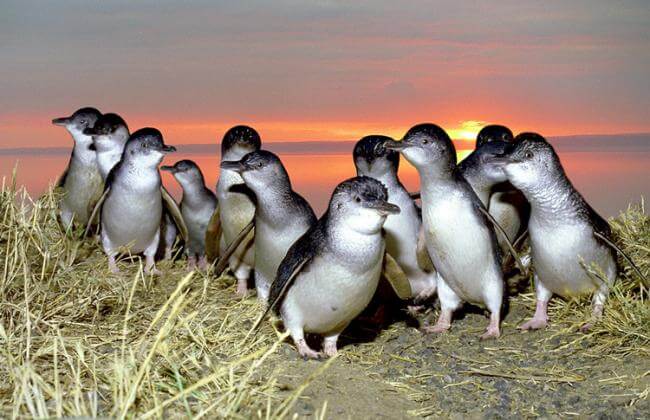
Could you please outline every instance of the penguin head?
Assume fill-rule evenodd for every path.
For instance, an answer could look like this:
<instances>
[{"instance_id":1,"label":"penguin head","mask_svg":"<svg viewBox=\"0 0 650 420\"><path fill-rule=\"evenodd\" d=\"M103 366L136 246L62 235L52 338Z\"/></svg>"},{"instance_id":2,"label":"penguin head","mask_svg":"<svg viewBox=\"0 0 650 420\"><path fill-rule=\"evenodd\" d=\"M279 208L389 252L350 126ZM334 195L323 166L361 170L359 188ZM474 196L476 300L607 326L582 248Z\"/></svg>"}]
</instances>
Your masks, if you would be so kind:
<instances>
[{"instance_id":1,"label":"penguin head","mask_svg":"<svg viewBox=\"0 0 650 420\"><path fill-rule=\"evenodd\" d=\"M191 185L197 183L204 184L203 174L197 164L191 160L181 160L170 166L165 165L160 168L161 170L169 172L176 178L181 185Z\"/></svg>"},{"instance_id":2,"label":"penguin head","mask_svg":"<svg viewBox=\"0 0 650 420\"><path fill-rule=\"evenodd\" d=\"M542 136L536 133L522 133L515 137L515 143L511 150L503 155L490 160L501 167L511 183L517 188L525 192L539 188L553 180L564 176L564 171L561 165L559 158L550 143Z\"/></svg>"},{"instance_id":3,"label":"penguin head","mask_svg":"<svg viewBox=\"0 0 650 420\"><path fill-rule=\"evenodd\" d=\"M139 166L150 167L157 167L160 163L166 153L175 152L176 150L174 146L165 145L160 131L154 128L143 128L133 133L127 142L122 156L122 160L132 162Z\"/></svg>"},{"instance_id":4,"label":"penguin head","mask_svg":"<svg viewBox=\"0 0 650 420\"><path fill-rule=\"evenodd\" d=\"M386 187L376 179L364 176L359 176L347 180L339 184L334 191L328 207L328 212L332 220L344 223L347 228L362 234L374 234L380 232L388 215L400 213L400 207L388 202L388 195Z\"/></svg>"},{"instance_id":5,"label":"penguin head","mask_svg":"<svg viewBox=\"0 0 650 420\"><path fill-rule=\"evenodd\" d=\"M221 152L222 160L239 160L246 154L261 149L261 140L259 135L256 130L248 126L243 125L239 125L231 128L226 132L221 143Z\"/></svg>"},{"instance_id":6,"label":"penguin head","mask_svg":"<svg viewBox=\"0 0 650 420\"><path fill-rule=\"evenodd\" d=\"M455 148L448 134L440 127L434 124L428 123L424 123L415 126L408 130L403 139L399 142L393 141L386 143L387 148L401 152L408 161L419 170L425 168L429 168L436 169L440 171L450 171L456 166L456 153Z\"/></svg>"},{"instance_id":7,"label":"penguin head","mask_svg":"<svg viewBox=\"0 0 650 420\"><path fill-rule=\"evenodd\" d=\"M89 127L93 127L96 122L101 115L101 114L97 109L90 107L85 107L74 112L71 116L52 119L52 124L64 127L69 131L76 140L80 138L90 138L86 135L84 135L84 130Z\"/></svg>"},{"instance_id":8,"label":"penguin head","mask_svg":"<svg viewBox=\"0 0 650 420\"><path fill-rule=\"evenodd\" d=\"M483 145L490 142L497 141L508 143L514 142L514 137L512 131L507 127L500 125L492 124L494 125L488 125L482 128L479 132L477 136L476 143L476 149L480 148Z\"/></svg>"},{"instance_id":9,"label":"penguin head","mask_svg":"<svg viewBox=\"0 0 650 420\"><path fill-rule=\"evenodd\" d=\"M99 117L93 127L88 127L84 129L83 134L92 136L93 144L93 148L98 151L111 150L117 148L122 149L129 137L129 130L127 124L119 115L112 113L108 113Z\"/></svg>"},{"instance_id":10,"label":"penguin head","mask_svg":"<svg viewBox=\"0 0 650 420\"><path fill-rule=\"evenodd\" d=\"M479 146L459 164L464 174L470 174L479 177L484 180L486 185L493 185L507 181L507 177L501 165L494 163L494 159L498 157L503 156L511 151L513 147L513 143L509 143L499 140L492 140L483 143Z\"/></svg>"},{"instance_id":11,"label":"penguin head","mask_svg":"<svg viewBox=\"0 0 650 420\"><path fill-rule=\"evenodd\" d=\"M222 169L231 170L239 173L249 187L254 190L258 190L261 188L267 188L271 186L282 187L290 187L289 177L279 157L269 151L263 150L258 150L244 155L244 157L238 161L224 161L220 164Z\"/></svg>"},{"instance_id":12,"label":"penguin head","mask_svg":"<svg viewBox=\"0 0 650 420\"><path fill-rule=\"evenodd\" d=\"M385 147L386 143L394 141L392 138L380 135L370 135L363 138L356 143L353 152L353 157L358 176L368 176L377 178L385 175L388 173L392 173L396 174L399 166L399 153L393 150L390 150Z\"/></svg>"}]
</instances>

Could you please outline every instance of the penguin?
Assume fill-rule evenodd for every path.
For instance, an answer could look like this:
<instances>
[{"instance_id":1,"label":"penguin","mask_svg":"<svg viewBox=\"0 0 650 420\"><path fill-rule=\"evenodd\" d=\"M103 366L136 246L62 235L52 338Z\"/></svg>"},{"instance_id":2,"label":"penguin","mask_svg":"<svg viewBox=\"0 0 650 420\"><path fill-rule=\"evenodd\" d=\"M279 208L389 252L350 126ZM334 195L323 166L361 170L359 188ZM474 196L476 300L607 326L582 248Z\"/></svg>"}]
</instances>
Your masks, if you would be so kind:
<instances>
[{"instance_id":1,"label":"penguin","mask_svg":"<svg viewBox=\"0 0 650 420\"><path fill-rule=\"evenodd\" d=\"M393 256L405 272L408 277L415 300L420 301L429 297L435 293L437 281L437 273L430 268L426 270L420 267L418 263L417 248L418 236L422 225L421 212L414 200L402 184L397 176L400 157L399 153L385 148L386 143L394 140L390 137L378 135L371 135L362 138L355 145L353 152L353 158L358 176L366 176L379 180L387 189L389 202L398 206L401 210L399 214L388 218L384 224L386 247L387 251Z\"/></svg>"},{"instance_id":2,"label":"penguin","mask_svg":"<svg viewBox=\"0 0 650 420\"><path fill-rule=\"evenodd\" d=\"M156 128L143 128L132 134L126 144L122 158L113 168L108 176L104 192L94 211L100 215L100 240L109 262L109 269L115 273L119 272L115 259L120 250L133 254L142 253L146 256L145 273L160 274L154 265L154 259L160 240L160 230L164 205L170 211L176 224L183 227L180 231L187 232L180 211L162 185L158 167L165 154L177 150L172 146L165 145L161 134Z\"/></svg>"},{"instance_id":3,"label":"penguin","mask_svg":"<svg viewBox=\"0 0 650 420\"><path fill-rule=\"evenodd\" d=\"M198 259L198 268L204 270L208 267L205 251L206 230L211 217L217 206L217 200L215 194L206 187L204 177L200 169L196 163L190 160L182 160L177 162L172 166L162 166L161 170L170 172L182 187L183 191L180 208L183 219L188 229L188 241L185 245L185 250L188 260L188 270L196 269Z\"/></svg>"},{"instance_id":4,"label":"penguin","mask_svg":"<svg viewBox=\"0 0 650 420\"><path fill-rule=\"evenodd\" d=\"M514 138L510 129L501 125L488 125L478 133L475 150L462 161L458 167L464 178L468 181L483 204L496 221L504 230L510 243L515 242L523 233L526 227L529 207L525 197L509 183L503 171L489 162L490 157L505 153L506 149L512 146ZM502 254L506 254L509 248L507 240L498 231L497 238Z\"/></svg>"},{"instance_id":5,"label":"penguin","mask_svg":"<svg viewBox=\"0 0 650 420\"><path fill-rule=\"evenodd\" d=\"M523 193L530 204L531 210L528 228L537 304L533 318L518 327L523 330L539 329L548 326L547 304L554 293L565 298L593 293L592 304L593 320L599 319L602 315L609 288L615 280L617 273L617 265L614 252L610 247L612 243L610 226L586 201L570 182L554 149L542 136L536 133L522 133L517 136L514 148L503 156L493 158L492 162L500 166L512 185ZM595 264L605 277L589 273ZM592 322L587 322L581 329L588 330Z\"/></svg>"},{"instance_id":6,"label":"penguin","mask_svg":"<svg viewBox=\"0 0 650 420\"><path fill-rule=\"evenodd\" d=\"M339 335L356 316L367 306L376 290L382 269L385 252L385 244L382 228L388 216L398 214L400 210L396 205L389 203L387 190L379 181L368 177L355 177L340 183L333 192L326 213L304 234L291 246L281 263L271 287L267 312L271 310L280 315L301 356L308 358L317 358L322 355L308 346L304 338L305 332L324 335L323 350L325 356L334 356L337 352L337 340Z\"/></svg>"},{"instance_id":7,"label":"penguin","mask_svg":"<svg viewBox=\"0 0 650 420\"><path fill-rule=\"evenodd\" d=\"M108 113L101 116L93 127L89 127L84 130L84 134L92 136L92 142L91 149L96 151L98 167L101 175L105 182L111 170L121 159L125 145L129 138L130 134L128 126L120 115L113 113ZM165 209L162 225L162 234L158 253L164 252L164 259L171 259L172 255L172 248L178 234L178 230L170 214Z\"/></svg>"},{"instance_id":8,"label":"penguin","mask_svg":"<svg viewBox=\"0 0 650 420\"><path fill-rule=\"evenodd\" d=\"M216 247L208 243L219 241L218 248L223 251L229 244L233 243L244 229L253 222L255 211L254 194L245 185L244 181L238 172L228 169L221 169L220 174L216 187L221 234L220 238L212 237L206 238L206 246ZM259 134L253 128L243 125L233 127L226 132L221 143L221 161L239 161L248 153L259 150L261 146L261 140ZM245 237L234 253L226 261L237 279L237 295L245 296L247 292L247 285L254 262L253 232L249 232Z\"/></svg>"},{"instance_id":9,"label":"penguin","mask_svg":"<svg viewBox=\"0 0 650 420\"><path fill-rule=\"evenodd\" d=\"M400 151L417 170L420 176L423 226L426 248L438 273L438 294L441 304L441 312L435 327L425 327L425 332L441 333L447 331L451 326L453 312L465 301L486 306L490 313L490 321L482 339L500 337L500 314L503 296L504 283L499 250L494 230L486 216L485 208L469 184L461 174L456 164L456 153L454 145L445 131L437 125L425 123L412 127L400 142L391 141L385 144L388 149Z\"/></svg>"},{"instance_id":10,"label":"penguin","mask_svg":"<svg viewBox=\"0 0 650 420\"><path fill-rule=\"evenodd\" d=\"M106 180L110 171L121 159L124 147L130 136L129 130L127 124L119 115L112 113L101 115L93 127L87 127L83 133L92 137L92 148L96 153L98 167L103 179Z\"/></svg>"},{"instance_id":11,"label":"penguin","mask_svg":"<svg viewBox=\"0 0 650 420\"><path fill-rule=\"evenodd\" d=\"M271 284L275 277L277 270L289 247L313 225L317 219L311 207L305 199L293 190L288 174L279 158L269 151L260 150L246 154L240 161L222 161L221 168L238 173L243 179L247 187L255 194L256 202L254 222L255 231L254 240L254 269L255 285L258 297L263 302L267 301Z\"/></svg>"},{"instance_id":12,"label":"penguin","mask_svg":"<svg viewBox=\"0 0 650 420\"><path fill-rule=\"evenodd\" d=\"M88 223L91 212L102 193L104 185L98 168L95 151L91 150L92 141L90 136L84 134L84 130L93 126L101 115L96 108L86 107L75 111L71 116L53 119L52 124L66 128L74 140L74 144L69 162L66 168L55 185L63 190L63 197L59 206L59 216L65 230L72 228L73 223L84 226Z\"/></svg>"}]
</instances>

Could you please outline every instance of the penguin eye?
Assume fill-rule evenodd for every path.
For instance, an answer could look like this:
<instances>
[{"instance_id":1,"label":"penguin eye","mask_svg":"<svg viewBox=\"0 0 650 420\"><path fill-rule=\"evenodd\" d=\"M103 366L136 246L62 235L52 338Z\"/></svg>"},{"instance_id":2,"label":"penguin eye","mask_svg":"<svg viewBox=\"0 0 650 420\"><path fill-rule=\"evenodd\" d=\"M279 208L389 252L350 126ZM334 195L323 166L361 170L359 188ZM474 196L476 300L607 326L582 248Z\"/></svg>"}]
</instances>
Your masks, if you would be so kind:
<instances>
[{"instance_id":1,"label":"penguin eye","mask_svg":"<svg viewBox=\"0 0 650 420\"><path fill-rule=\"evenodd\" d=\"M359 196L355 196L355 202L359 203L361 202L361 198Z\"/></svg>"},{"instance_id":2,"label":"penguin eye","mask_svg":"<svg viewBox=\"0 0 650 420\"><path fill-rule=\"evenodd\" d=\"M428 138L427 140L426 138L422 140L422 144L428 144Z\"/></svg>"},{"instance_id":3,"label":"penguin eye","mask_svg":"<svg viewBox=\"0 0 650 420\"><path fill-rule=\"evenodd\" d=\"M82 119L80 120L80 124L82 124L82 125L86 123L86 120Z\"/></svg>"},{"instance_id":4,"label":"penguin eye","mask_svg":"<svg viewBox=\"0 0 650 420\"><path fill-rule=\"evenodd\" d=\"M534 155L533 152L529 151L527 151L524 156L528 159L532 159Z\"/></svg>"},{"instance_id":5,"label":"penguin eye","mask_svg":"<svg viewBox=\"0 0 650 420\"><path fill-rule=\"evenodd\" d=\"M262 168L263 166L263 162L258 162L256 166L258 167L256 168Z\"/></svg>"}]
</instances>

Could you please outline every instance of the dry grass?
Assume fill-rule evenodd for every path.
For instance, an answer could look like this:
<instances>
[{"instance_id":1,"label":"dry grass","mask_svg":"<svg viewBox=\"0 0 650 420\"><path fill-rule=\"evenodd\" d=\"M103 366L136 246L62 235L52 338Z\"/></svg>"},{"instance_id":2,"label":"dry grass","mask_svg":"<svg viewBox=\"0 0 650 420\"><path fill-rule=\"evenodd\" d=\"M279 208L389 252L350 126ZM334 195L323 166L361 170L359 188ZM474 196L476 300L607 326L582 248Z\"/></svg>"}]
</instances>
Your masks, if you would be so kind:
<instances>
[{"instance_id":1,"label":"dry grass","mask_svg":"<svg viewBox=\"0 0 650 420\"><path fill-rule=\"evenodd\" d=\"M224 290L231 284L199 274L189 274L167 262L162 267L167 274L160 279L144 276L138 261L122 264L123 275L115 276L107 271L105 258L92 240L80 241L76 232L67 234L61 232L56 221L56 195L51 191L35 202L22 190L3 185L0 195L0 417L60 417L64 416L159 417L189 416L199 418L205 415L232 418L281 417L287 413L301 389L278 396L276 368L268 363L281 341L272 335L259 335L254 341L241 345L248 328L259 312L257 302L235 300L231 290Z\"/></svg>"},{"instance_id":2,"label":"dry grass","mask_svg":"<svg viewBox=\"0 0 650 420\"><path fill-rule=\"evenodd\" d=\"M23 191L3 184L0 194L0 417L31 418L76 416L145 417L275 418L293 415L299 405L311 400L309 415L324 418L327 413L369 416L377 410L389 417L443 415L463 411L465 407L491 407L498 395L516 395L517 399L500 413L543 414L540 393L567 394L584 385L584 392L597 393L602 401L628 393L624 405L636 409L650 394L648 361L650 357L650 308L647 290L622 259L622 272L606 306L604 318L586 335L576 331L590 314L589 298L574 301L553 300L550 309L552 328L542 332L522 334L514 331L514 326L534 311L534 297L530 291L511 297L511 311L504 321L504 337L498 341L478 344L475 338L486 324L482 315L471 314L455 322L451 334L425 337L402 322L394 323L367 342L350 340L358 331L347 332L351 345L344 346L341 356L327 363L302 362L266 322L255 338L244 343L244 338L261 310L255 299L239 300L234 297L232 279L199 274L187 275L182 263L163 262L159 267L166 274L160 278L145 276L138 261L121 263L122 275L109 274L105 257L93 240L79 241L77 232L62 233L56 221L57 194L50 191L35 202ZM618 244L631 255L645 275L650 277L650 222L641 203L611 221ZM567 416L579 409L562 407L554 410L544 412ZM626 370L630 360L638 360L640 370L635 375ZM494 387L503 381L513 385L507 392ZM349 411L337 412L336 404L349 404ZM602 358L607 358L609 371L602 370ZM541 355L546 359L530 363Z\"/></svg>"}]
</instances>

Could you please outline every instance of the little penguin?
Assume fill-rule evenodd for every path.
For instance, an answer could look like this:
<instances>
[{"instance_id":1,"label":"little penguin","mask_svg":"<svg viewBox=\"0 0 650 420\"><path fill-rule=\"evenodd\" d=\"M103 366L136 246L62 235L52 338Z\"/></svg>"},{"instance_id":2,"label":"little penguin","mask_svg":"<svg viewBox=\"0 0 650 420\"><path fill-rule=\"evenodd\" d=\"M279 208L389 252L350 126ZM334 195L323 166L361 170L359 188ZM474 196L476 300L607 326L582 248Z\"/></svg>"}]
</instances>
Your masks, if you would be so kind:
<instances>
[{"instance_id":1,"label":"little penguin","mask_svg":"<svg viewBox=\"0 0 650 420\"><path fill-rule=\"evenodd\" d=\"M254 225L255 230L254 241L254 269L255 285L259 300L267 302L270 287L280 264L290 246L312 226L317 220L312 208L304 198L293 190L288 174L279 158L269 151L260 150L246 154L240 161L222 161L221 168L236 172L241 175L247 187L252 190L256 198Z\"/></svg>"},{"instance_id":2,"label":"little penguin","mask_svg":"<svg viewBox=\"0 0 650 420\"><path fill-rule=\"evenodd\" d=\"M585 200L570 182L554 149L541 135L534 133L522 133L517 136L513 150L502 157L492 159L501 166L510 183L524 194L531 206L531 212L528 227L537 303L534 317L519 327L524 330L542 328L548 325L547 306L552 294L569 297L592 293L593 315L594 321L601 317L609 288L616 278L617 266L614 251L608 246L611 241L611 227ZM590 274L589 269L594 269L593 265L599 268L603 276ZM583 325L583 330L589 329L591 323Z\"/></svg>"},{"instance_id":3,"label":"little penguin","mask_svg":"<svg viewBox=\"0 0 650 420\"><path fill-rule=\"evenodd\" d=\"M420 177L423 225L427 250L438 273L438 294L441 304L441 312L435 327L425 327L425 331L439 333L450 329L453 313L463 301L485 305L490 313L490 322L481 339L495 338L500 335L500 315L504 286L503 275L500 265L500 254L494 230L484 213L485 208L469 184L461 174L456 164L456 153L454 145L446 132L438 125L425 123L412 127L400 142L388 142L386 148L400 151L417 170Z\"/></svg>"},{"instance_id":4,"label":"little penguin","mask_svg":"<svg viewBox=\"0 0 650 420\"><path fill-rule=\"evenodd\" d=\"M61 187L63 191L63 197L60 204L59 214L63 226L66 230L72 227L73 223L83 226L87 225L92 210L102 193L104 187L102 178L99 171L95 151L91 149L92 140L89 135L84 134L84 130L93 126L101 115L96 108L86 107L75 111L71 116L53 119L52 123L66 128L74 140L74 144L69 162L64 172L56 183L56 187Z\"/></svg>"},{"instance_id":5,"label":"little penguin","mask_svg":"<svg viewBox=\"0 0 650 420\"><path fill-rule=\"evenodd\" d=\"M92 147L96 152L98 166L103 179L106 180L110 171L120 160L126 143L130 136L129 130L127 124L119 115L112 113L108 113L101 116L97 121L93 127L87 127L83 133L92 137Z\"/></svg>"},{"instance_id":6,"label":"little penguin","mask_svg":"<svg viewBox=\"0 0 650 420\"><path fill-rule=\"evenodd\" d=\"M154 266L154 259L160 240L160 230L163 213L163 206L172 207L171 213L175 216L175 222L184 226L180 212L163 188L158 167L165 154L177 150L172 146L165 145L161 133L155 128L143 128L132 134L126 144L122 159L113 167L107 179L105 191L96 209L100 215L101 231L100 235L102 246L109 259L109 269L114 273L119 272L115 259L119 251L125 251L132 254L142 253L146 256L145 270L148 273L160 274Z\"/></svg>"},{"instance_id":7,"label":"little penguin","mask_svg":"<svg viewBox=\"0 0 650 420\"><path fill-rule=\"evenodd\" d=\"M398 152L384 148L386 143L394 140L390 137L379 135L370 135L363 138L356 143L353 152L353 157L358 176L366 176L379 180L387 189L389 202L398 206L401 210L399 214L389 217L384 224L386 249L397 261L408 277L416 301L426 299L436 292L437 276L435 270L424 270L418 264L418 259L416 254L419 232L422 224L421 213L414 200L398 178L398 171L400 156Z\"/></svg>"},{"instance_id":8,"label":"little penguin","mask_svg":"<svg viewBox=\"0 0 650 420\"><path fill-rule=\"evenodd\" d=\"M216 188L222 234L222 238L220 246L222 249L234 241L242 230L253 221L255 213L254 194L244 185L244 181L238 172L230 169L221 169ZM239 161L248 153L259 150L261 146L261 140L259 134L252 128L241 124L228 130L225 134L221 143L221 161ZM245 295L247 291L247 284L254 262L253 232L251 232L242 242L235 252L229 259L228 263L237 280L237 294L241 296Z\"/></svg>"},{"instance_id":9,"label":"little penguin","mask_svg":"<svg viewBox=\"0 0 650 420\"><path fill-rule=\"evenodd\" d=\"M521 235L526 227L529 210L529 206L523 194L510 184L502 170L490 162L489 158L505 153L506 149L512 146L514 140L511 130L501 125L488 125L479 132L476 143L476 149L462 161L459 164L459 169L464 178L468 181L485 207L507 234L507 239L512 243ZM497 231L497 238L502 254L508 253L508 243L501 233Z\"/></svg>"},{"instance_id":10,"label":"little penguin","mask_svg":"<svg viewBox=\"0 0 650 420\"><path fill-rule=\"evenodd\" d=\"M399 207L388 202L388 191L379 181L368 177L355 177L341 183L335 188L326 213L303 235L292 245L280 265L270 291L268 310L279 313L300 354L307 358L318 358L321 354L311 349L305 341L305 332L324 335L323 350L326 356L334 356L337 352L337 340L339 335L356 316L367 306L375 292L381 274L385 251L385 244L382 228L388 215L400 213Z\"/></svg>"},{"instance_id":11,"label":"little penguin","mask_svg":"<svg viewBox=\"0 0 650 420\"><path fill-rule=\"evenodd\" d=\"M190 160L182 160L177 162L172 166L162 166L161 169L170 172L182 187L183 193L180 205L180 210L188 230L188 241L185 245L185 250L188 260L188 268L191 270L195 269L198 261L198 267L203 270L207 268L207 261L205 253L205 240L207 227L211 217L217 206L217 200L215 194L206 187L204 177L200 169L196 163Z\"/></svg>"}]
</instances>

